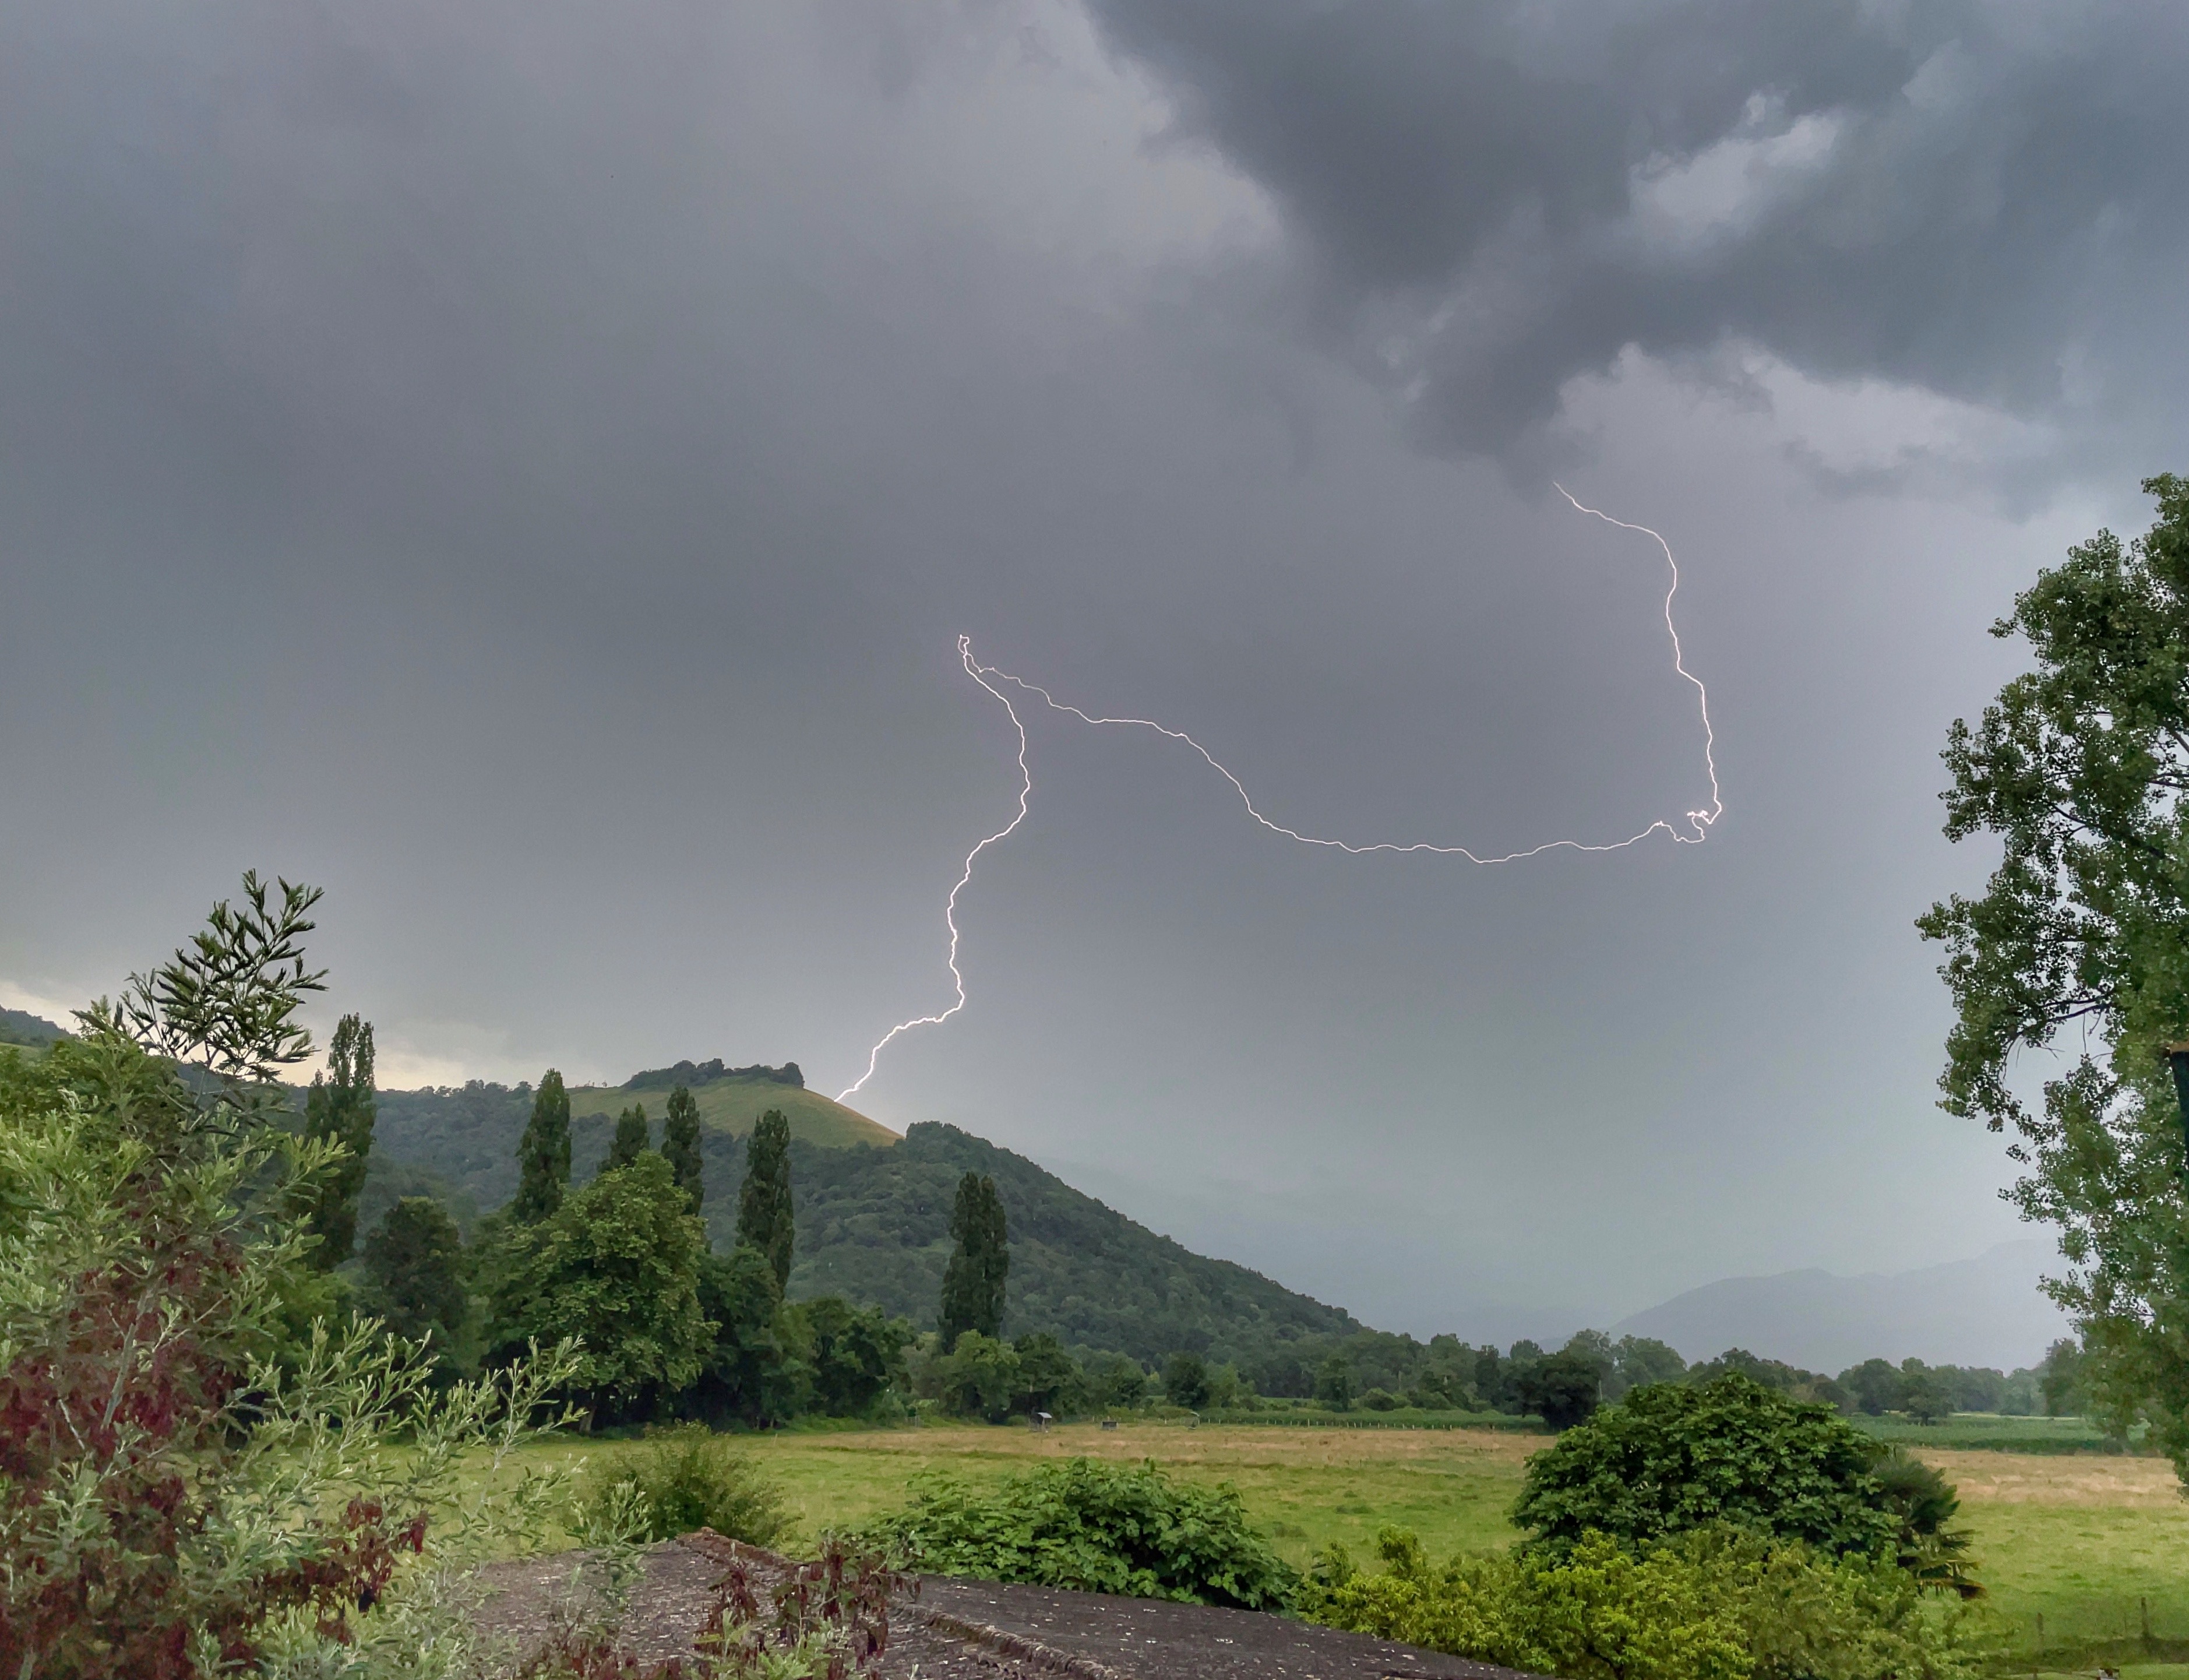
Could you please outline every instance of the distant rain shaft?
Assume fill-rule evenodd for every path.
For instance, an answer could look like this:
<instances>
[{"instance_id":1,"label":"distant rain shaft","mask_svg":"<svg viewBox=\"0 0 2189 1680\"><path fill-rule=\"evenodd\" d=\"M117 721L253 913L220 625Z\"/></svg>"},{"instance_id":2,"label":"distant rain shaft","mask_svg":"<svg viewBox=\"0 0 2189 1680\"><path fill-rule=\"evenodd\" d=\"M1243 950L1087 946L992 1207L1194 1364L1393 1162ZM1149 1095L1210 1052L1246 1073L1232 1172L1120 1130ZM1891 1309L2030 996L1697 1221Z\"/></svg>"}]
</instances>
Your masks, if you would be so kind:
<instances>
[{"instance_id":1,"label":"distant rain shaft","mask_svg":"<svg viewBox=\"0 0 2189 1680\"><path fill-rule=\"evenodd\" d=\"M1027 727L1000 682L1038 699L1049 709L1094 725L1145 729L1187 747L1230 784L1254 822L1270 832L1298 843L1359 857L1380 852L1434 854L1485 866L1520 861L1558 849L1595 853L1621 851L1661 832L1677 844L1700 845L1723 812L1706 687L1687 667L1672 609L1680 584L1677 563L1668 540L1653 529L1619 519L1579 501L1560 484L1553 487L1575 511L1655 540L1666 560L1670 576L1662 610L1676 673L1695 689L1711 800L1706 806L1685 812L1683 823L1660 817L1626 838L1598 844L1561 838L1499 856L1482 856L1463 846L1423 841L1380 841L1360 844L1306 834L1271 819L1257 806L1242 780L1191 735L1146 718L1098 716L1057 699L1047 689L976 659L969 635L958 637L961 662L969 676L1003 704L1018 738L1019 798L1010 821L973 846L946 900L947 964L954 987L954 1001L937 1013L908 1019L895 1025L872 1047L865 1072L835 1099L841 1103L858 1093L875 1074L882 1051L899 1036L919 1027L942 1025L967 1007L968 993L959 961L961 936L955 913L981 854L1010 837L1028 815L1032 784Z\"/></svg>"}]
</instances>

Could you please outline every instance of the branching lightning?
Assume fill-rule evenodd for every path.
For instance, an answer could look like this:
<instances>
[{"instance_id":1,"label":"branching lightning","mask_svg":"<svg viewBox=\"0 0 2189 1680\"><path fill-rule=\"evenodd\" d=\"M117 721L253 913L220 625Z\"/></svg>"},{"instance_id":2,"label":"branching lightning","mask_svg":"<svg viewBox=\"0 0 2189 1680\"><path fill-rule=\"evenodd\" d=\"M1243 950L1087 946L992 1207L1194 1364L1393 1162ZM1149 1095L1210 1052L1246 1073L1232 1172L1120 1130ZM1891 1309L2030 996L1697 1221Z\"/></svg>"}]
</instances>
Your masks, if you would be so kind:
<instances>
[{"instance_id":1,"label":"branching lightning","mask_svg":"<svg viewBox=\"0 0 2189 1680\"><path fill-rule=\"evenodd\" d=\"M1058 699L1048 689L976 660L968 635L958 638L961 661L968 676L1002 703L1018 737L1017 762L1021 778L1017 810L1007 823L972 847L945 903L948 966L955 999L941 1012L897 1023L873 1048L864 1073L836 1098L840 1102L857 1094L874 1075L881 1052L898 1037L917 1027L942 1024L964 1009L969 999L959 959L961 936L955 910L981 854L1009 837L1027 819L1032 787L1027 727L1003 684L1085 723L1145 730L1190 749L1231 786L1252 820L1272 833L1301 844L1360 857L1375 853L1420 853L1454 857L1483 866L1519 862L1559 849L1596 853L1620 851L1661 832L1677 844L1700 845L1723 812L1705 686L1686 666L1672 609L1680 583L1677 560L1666 540L1656 529L1621 520L1578 501L1561 485L1553 486L1575 511L1653 539L1664 554L1671 576L1662 610L1677 674L1694 687L1704 739L1704 761L1711 793L1708 806L1684 813L1684 824L1662 817L1624 839L1595 843L1559 839L1502 855L1483 856L1465 846L1427 841L1355 843L1306 834L1272 819L1259 808L1239 778L1189 734L1143 717L1098 716Z\"/></svg>"}]
</instances>

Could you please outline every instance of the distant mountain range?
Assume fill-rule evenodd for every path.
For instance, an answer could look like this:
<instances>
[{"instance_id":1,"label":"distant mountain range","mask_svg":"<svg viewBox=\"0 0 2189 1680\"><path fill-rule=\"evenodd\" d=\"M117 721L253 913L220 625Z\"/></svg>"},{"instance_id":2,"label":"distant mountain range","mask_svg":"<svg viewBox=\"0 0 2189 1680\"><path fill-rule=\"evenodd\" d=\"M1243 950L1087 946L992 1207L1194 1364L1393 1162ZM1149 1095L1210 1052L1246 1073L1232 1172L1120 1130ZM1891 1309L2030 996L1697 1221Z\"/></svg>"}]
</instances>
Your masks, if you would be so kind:
<instances>
[{"instance_id":1,"label":"distant mountain range","mask_svg":"<svg viewBox=\"0 0 2189 1680\"><path fill-rule=\"evenodd\" d=\"M1708 1359L1732 1346L1831 1375L1870 1356L2012 1369L2036 1365L2051 1342L2073 1332L2063 1314L2037 1289L2039 1276L2060 1264L2055 1249L2045 1240L2032 1238L2000 1245L1975 1259L1898 1273L1841 1276L1818 1269L1722 1280L1688 1292L1611 1326L1611 1334L1655 1337L1693 1360Z\"/></svg>"}]
</instances>

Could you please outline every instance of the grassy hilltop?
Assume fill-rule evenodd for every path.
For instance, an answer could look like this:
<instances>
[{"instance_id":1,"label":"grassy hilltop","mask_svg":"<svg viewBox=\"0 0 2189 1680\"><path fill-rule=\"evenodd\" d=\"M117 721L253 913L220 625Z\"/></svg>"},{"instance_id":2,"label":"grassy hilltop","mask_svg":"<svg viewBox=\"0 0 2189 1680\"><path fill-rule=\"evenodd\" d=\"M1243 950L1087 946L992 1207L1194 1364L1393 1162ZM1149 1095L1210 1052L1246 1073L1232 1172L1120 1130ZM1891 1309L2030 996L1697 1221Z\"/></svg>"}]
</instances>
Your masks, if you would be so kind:
<instances>
[{"instance_id":1,"label":"grassy hilltop","mask_svg":"<svg viewBox=\"0 0 2189 1680\"><path fill-rule=\"evenodd\" d=\"M704 1130L740 1139L749 1134L761 1114L770 1109L780 1110L789 1120L794 1139L827 1148L885 1147L899 1142L897 1134L865 1116L825 1096L798 1086L758 1078L730 1076L688 1084ZM612 1123L617 1114L635 1102L644 1106L651 1120L659 1121L676 1079L663 1075L643 1075L623 1086L579 1086L569 1090L575 1143L577 1121L590 1117Z\"/></svg>"},{"instance_id":2,"label":"grassy hilltop","mask_svg":"<svg viewBox=\"0 0 2189 1680\"><path fill-rule=\"evenodd\" d=\"M669 1094L678 1082L687 1084L700 1110L710 1192L715 1198L734 1197L737 1179L721 1174L743 1169L739 1141L767 1108L781 1109L789 1122L794 1140L828 1149L894 1145L898 1135L856 1112L789 1081L796 1069L714 1071L717 1063L648 1071L618 1086L580 1086L570 1089L574 1178L589 1180L605 1155L617 1114L634 1102L645 1106L657 1143ZM377 1092L374 1173L392 1172L399 1162L446 1185L440 1192L489 1212L513 1196L517 1184L516 1149L530 1113L533 1088L474 1080L462 1087Z\"/></svg>"}]
</instances>

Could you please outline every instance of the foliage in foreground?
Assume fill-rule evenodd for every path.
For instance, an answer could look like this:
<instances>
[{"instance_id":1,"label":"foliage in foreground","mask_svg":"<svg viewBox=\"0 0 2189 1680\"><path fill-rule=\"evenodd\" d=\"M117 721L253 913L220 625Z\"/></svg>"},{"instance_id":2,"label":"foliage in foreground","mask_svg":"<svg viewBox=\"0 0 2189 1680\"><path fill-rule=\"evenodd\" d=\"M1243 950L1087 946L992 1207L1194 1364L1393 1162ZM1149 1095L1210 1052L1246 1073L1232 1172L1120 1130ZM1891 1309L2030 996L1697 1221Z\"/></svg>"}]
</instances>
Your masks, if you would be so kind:
<instances>
[{"instance_id":1,"label":"foliage in foreground","mask_svg":"<svg viewBox=\"0 0 2189 1680\"><path fill-rule=\"evenodd\" d=\"M631 1489L643 1499L643 1513L636 1524L641 1538L666 1541L707 1527L727 1537L761 1547L772 1546L792 1522L782 1489L761 1472L749 1453L699 1424L653 1432L636 1451L609 1460L597 1460L585 1500L588 1516L596 1522L604 1520L617 1487Z\"/></svg>"},{"instance_id":2,"label":"foliage in foreground","mask_svg":"<svg viewBox=\"0 0 2189 1680\"><path fill-rule=\"evenodd\" d=\"M567 1490L560 1474L495 1475L574 1362L571 1350L523 1358L496 1378L433 1391L427 1360L368 1320L332 1333L311 1309L325 1298L304 1213L344 1155L338 1138L300 1139L274 1124L258 1095L272 1073L308 1053L309 1038L292 1019L302 994L318 987L300 956L314 893L281 883L280 902L248 875L242 909L218 906L206 930L169 962L79 1017L82 1032L32 1066L0 1053L0 1672L181 1680L248 1669L275 1676L450 1673L476 1654L462 1601L465 1573L486 1549L539 1536ZM491 1494L467 1496L458 1468L476 1469L484 1448ZM178 1076L176 1060L195 1065L195 1085Z\"/></svg>"},{"instance_id":3,"label":"foliage in foreground","mask_svg":"<svg viewBox=\"0 0 2189 1680\"><path fill-rule=\"evenodd\" d=\"M1361 1574L1341 1547L1326 1553L1299 1598L1304 1614L1324 1624L1569 1680L1971 1680L1993 1649L1983 1612L1923 1592L1903 1570L1859 1555L1835 1559L1805 1546L1728 1529L1702 1529L1663 1546L1640 1551L1592 1533L1560 1556L1529 1549L1502 1555L1461 1556L1434 1568L1412 1534L1387 1527L1378 1537L1386 1572Z\"/></svg>"},{"instance_id":4,"label":"foliage in foreground","mask_svg":"<svg viewBox=\"0 0 2189 1680\"><path fill-rule=\"evenodd\" d=\"M1081 1457L1040 1466L987 1491L974 1491L945 1477L920 1477L908 1507L874 1524L863 1537L883 1547L906 1567L925 1572L1254 1609L1282 1609L1296 1589L1298 1575L1249 1525L1239 1494L1228 1485L1212 1490L1174 1483L1151 1462L1128 1468Z\"/></svg>"}]
</instances>

